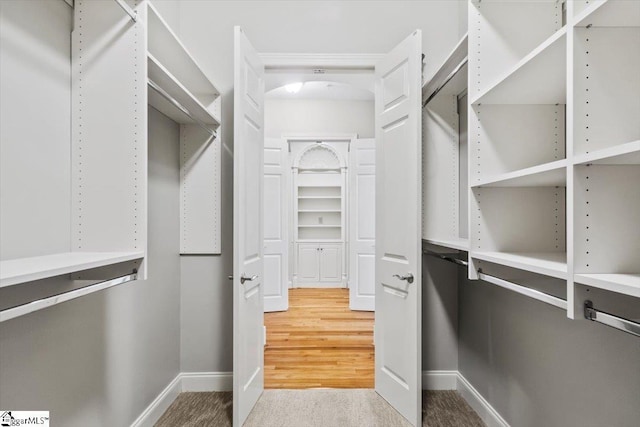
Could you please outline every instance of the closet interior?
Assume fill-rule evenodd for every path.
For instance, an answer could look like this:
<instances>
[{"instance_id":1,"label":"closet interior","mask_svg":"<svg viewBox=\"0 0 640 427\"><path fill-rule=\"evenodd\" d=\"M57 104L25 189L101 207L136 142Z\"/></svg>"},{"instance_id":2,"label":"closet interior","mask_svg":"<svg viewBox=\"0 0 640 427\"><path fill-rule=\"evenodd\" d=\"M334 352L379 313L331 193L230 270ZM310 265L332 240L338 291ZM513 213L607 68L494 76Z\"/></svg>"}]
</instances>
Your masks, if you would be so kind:
<instances>
[{"instance_id":1,"label":"closet interior","mask_svg":"<svg viewBox=\"0 0 640 427\"><path fill-rule=\"evenodd\" d=\"M74 6L70 58L70 83L71 105L57 105L61 110L70 109L69 145L62 150L70 154L69 170L61 170L61 164L48 164L46 168L38 168L26 157L20 154L20 140L10 140L3 149L2 168L7 168L10 181L36 187L52 179L61 181L58 191L46 197L25 198L19 185L3 188L2 225L3 257L0 266L0 284L6 297L0 317L3 321L133 280L147 278L147 170L148 130L148 107L153 107L180 124L180 175L180 253L220 254L219 220L220 200L220 145L217 140L220 123L220 93L150 2L138 2L133 8L123 1L94 1L76 0ZM33 230L41 228L43 220L46 228L68 230L53 241L42 240ZM26 211L47 212L53 199L53 207L67 214L53 216L61 223L53 223L36 215L22 215ZM22 111L15 110L17 123Z\"/></svg>"},{"instance_id":2,"label":"closet interior","mask_svg":"<svg viewBox=\"0 0 640 427\"><path fill-rule=\"evenodd\" d=\"M640 15L639 2L611 1L534 1L512 2L471 1L469 5L469 30L423 92L423 242L426 253L468 266L468 277L473 280L481 279L559 307L572 319L597 317L591 307L601 305L617 315L612 322L620 329L639 332L632 322L624 319L630 297L640 298L640 228L636 226L640 217L640 122L640 98L628 95L640 93ZM459 100L468 97L468 104L460 105Z\"/></svg>"}]
</instances>

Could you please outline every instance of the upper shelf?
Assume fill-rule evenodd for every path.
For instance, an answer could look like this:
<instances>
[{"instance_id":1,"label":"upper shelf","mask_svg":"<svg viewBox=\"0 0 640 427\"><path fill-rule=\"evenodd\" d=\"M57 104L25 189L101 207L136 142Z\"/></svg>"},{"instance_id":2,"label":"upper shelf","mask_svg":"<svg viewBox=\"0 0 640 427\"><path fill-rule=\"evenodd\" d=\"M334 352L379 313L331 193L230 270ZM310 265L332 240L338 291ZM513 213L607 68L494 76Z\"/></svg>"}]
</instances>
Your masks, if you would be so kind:
<instances>
[{"instance_id":1,"label":"upper shelf","mask_svg":"<svg viewBox=\"0 0 640 427\"><path fill-rule=\"evenodd\" d=\"M594 287L640 298L640 274L574 274L575 282Z\"/></svg>"},{"instance_id":2,"label":"upper shelf","mask_svg":"<svg viewBox=\"0 0 640 427\"><path fill-rule=\"evenodd\" d=\"M555 33L509 70L504 75L498 82L491 86L472 100L471 104L566 104L566 26Z\"/></svg>"},{"instance_id":3,"label":"upper shelf","mask_svg":"<svg viewBox=\"0 0 640 427\"><path fill-rule=\"evenodd\" d=\"M574 164L578 165L583 164L621 165L640 165L640 140L605 148L589 153L579 154L574 157Z\"/></svg>"},{"instance_id":4,"label":"upper shelf","mask_svg":"<svg viewBox=\"0 0 640 427\"><path fill-rule=\"evenodd\" d=\"M452 51L430 80L422 86L422 98L423 104L433 94L441 89L453 95L457 95L466 89L467 84L466 77L466 73L458 73L463 69L458 67L466 62L468 51L468 34L465 34Z\"/></svg>"},{"instance_id":5,"label":"upper shelf","mask_svg":"<svg viewBox=\"0 0 640 427\"><path fill-rule=\"evenodd\" d=\"M185 108L197 119L204 123L215 127L220 125L220 120L210 111L177 79L151 54L148 54L148 78L156 84ZM196 123L190 117L150 87L148 93L148 103L177 122L187 124Z\"/></svg>"},{"instance_id":6,"label":"upper shelf","mask_svg":"<svg viewBox=\"0 0 640 427\"><path fill-rule=\"evenodd\" d=\"M590 25L597 27L640 27L640 2L636 0L605 0L603 1L598 1L588 7L576 17L574 26L584 27Z\"/></svg>"},{"instance_id":7,"label":"upper shelf","mask_svg":"<svg viewBox=\"0 0 640 427\"><path fill-rule=\"evenodd\" d=\"M559 160L553 162L499 175L482 180L477 183L472 185L472 187L549 187L566 186L566 172L567 160Z\"/></svg>"},{"instance_id":8,"label":"upper shelf","mask_svg":"<svg viewBox=\"0 0 640 427\"><path fill-rule=\"evenodd\" d=\"M180 82L184 83L188 91L192 93L208 108L219 95L219 92L202 70L194 58L188 51L176 35L166 23L152 3L148 1L148 52L172 74Z\"/></svg>"},{"instance_id":9,"label":"upper shelf","mask_svg":"<svg viewBox=\"0 0 640 427\"><path fill-rule=\"evenodd\" d=\"M68 252L57 254L0 261L0 287L4 287L81 271L90 269L144 258L144 252Z\"/></svg>"},{"instance_id":10,"label":"upper shelf","mask_svg":"<svg viewBox=\"0 0 640 427\"><path fill-rule=\"evenodd\" d=\"M567 254L562 252L527 253L513 252L472 252L471 256L474 258L514 268L532 272L562 279L567 279Z\"/></svg>"}]
</instances>

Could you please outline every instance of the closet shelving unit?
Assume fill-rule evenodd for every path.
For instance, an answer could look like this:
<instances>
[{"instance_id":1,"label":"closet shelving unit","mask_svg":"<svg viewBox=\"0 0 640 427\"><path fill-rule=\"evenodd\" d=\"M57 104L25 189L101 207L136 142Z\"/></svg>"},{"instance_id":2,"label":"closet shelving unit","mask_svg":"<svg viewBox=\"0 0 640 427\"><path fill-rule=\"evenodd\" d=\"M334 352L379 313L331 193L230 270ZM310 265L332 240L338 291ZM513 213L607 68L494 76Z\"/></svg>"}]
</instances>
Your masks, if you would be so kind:
<instances>
[{"instance_id":1,"label":"closet shelving unit","mask_svg":"<svg viewBox=\"0 0 640 427\"><path fill-rule=\"evenodd\" d=\"M573 73L574 129L574 155L573 159L574 189L574 283L640 298L640 190L638 186L640 179L640 83L640 2L608 0L576 3L573 48L574 69Z\"/></svg>"},{"instance_id":2,"label":"closet shelving unit","mask_svg":"<svg viewBox=\"0 0 640 427\"><path fill-rule=\"evenodd\" d=\"M469 117L470 233L471 237L469 271L471 278L477 278L477 271L488 262L566 280L569 276L566 249L566 195L568 164L565 137L565 107L567 103L567 27L564 23L563 3L554 1L515 2L511 1L472 1L470 5L469 28L470 96Z\"/></svg>"},{"instance_id":3,"label":"closet shelving unit","mask_svg":"<svg viewBox=\"0 0 640 427\"><path fill-rule=\"evenodd\" d=\"M212 163L195 165L191 159L196 151L204 161L211 160L210 152L219 124L219 93L149 1L98 1L76 0L74 6L74 29L71 35L72 92L71 157L71 246L67 252L0 261L0 288L70 274L73 279L84 280L83 271L114 266L107 274L126 273L126 280L112 280L72 291L68 296L60 295L31 302L29 309L18 308L1 315L3 320L132 280L146 278L147 212L147 146L148 104L185 126L181 131L182 177L182 223L189 218L185 209L199 206L200 193L189 188L189 180L211 178ZM195 224L196 231L210 231L213 225ZM210 193L211 186L198 186L198 191ZM194 227L182 224L183 233Z\"/></svg>"},{"instance_id":4,"label":"closet shelving unit","mask_svg":"<svg viewBox=\"0 0 640 427\"><path fill-rule=\"evenodd\" d=\"M181 125L180 155L181 200L181 254L220 254L219 212L220 208L220 145L212 142L217 138L220 125L220 93L205 74L195 59L172 30L151 2L147 2L147 54L148 104Z\"/></svg>"},{"instance_id":5,"label":"closet shelving unit","mask_svg":"<svg viewBox=\"0 0 640 427\"><path fill-rule=\"evenodd\" d=\"M567 315L573 319L582 308L578 286L599 288L625 296L640 297L640 189L640 61L640 2L616 0L594 1L547 1L471 0L469 4L469 228L470 232L469 277L476 279L485 262L567 281Z\"/></svg>"},{"instance_id":6,"label":"closet shelving unit","mask_svg":"<svg viewBox=\"0 0 640 427\"><path fill-rule=\"evenodd\" d=\"M444 250L469 251L467 208L468 196L466 122L460 123L459 107L467 108L467 68L468 38L465 34L448 56L431 80L422 87L423 99L422 119L423 129L423 178L422 183L423 241Z\"/></svg>"}]
</instances>

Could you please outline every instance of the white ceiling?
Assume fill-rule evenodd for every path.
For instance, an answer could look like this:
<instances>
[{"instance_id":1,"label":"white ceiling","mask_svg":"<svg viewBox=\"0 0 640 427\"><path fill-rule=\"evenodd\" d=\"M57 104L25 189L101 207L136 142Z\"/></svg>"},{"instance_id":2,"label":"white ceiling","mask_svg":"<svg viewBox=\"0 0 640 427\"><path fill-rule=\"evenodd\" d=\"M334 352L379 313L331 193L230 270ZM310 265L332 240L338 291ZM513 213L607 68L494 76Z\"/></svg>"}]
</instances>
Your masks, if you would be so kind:
<instances>
[{"instance_id":1,"label":"white ceiling","mask_svg":"<svg viewBox=\"0 0 640 427\"><path fill-rule=\"evenodd\" d=\"M266 93L267 99L324 99L347 100L359 100L374 101L374 95L371 91L349 84L332 81L306 81L298 93L288 93L284 86L278 87ZM303 81L301 80L292 80L287 83L293 83Z\"/></svg>"}]
</instances>

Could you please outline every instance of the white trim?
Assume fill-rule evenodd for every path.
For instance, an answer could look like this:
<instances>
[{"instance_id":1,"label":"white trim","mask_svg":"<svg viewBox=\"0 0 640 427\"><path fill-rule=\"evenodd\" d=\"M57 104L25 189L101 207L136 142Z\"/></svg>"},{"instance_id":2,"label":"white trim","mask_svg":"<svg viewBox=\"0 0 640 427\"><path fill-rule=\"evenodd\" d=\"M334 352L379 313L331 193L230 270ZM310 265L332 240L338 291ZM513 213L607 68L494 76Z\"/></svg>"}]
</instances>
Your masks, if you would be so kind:
<instances>
[{"instance_id":1,"label":"white trim","mask_svg":"<svg viewBox=\"0 0 640 427\"><path fill-rule=\"evenodd\" d=\"M431 370L431 371L422 371L422 390L456 390L458 381L458 371L452 370Z\"/></svg>"},{"instance_id":2,"label":"white trim","mask_svg":"<svg viewBox=\"0 0 640 427\"><path fill-rule=\"evenodd\" d=\"M178 374L169 384L130 426L133 427L151 427L156 423L182 390L181 383L181 374Z\"/></svg>"},{"instance_id":3,"label":"white trim","mask_svg":"<svg viewBox=\"0 0 640 427\"><path fill-rule=\"evenodd\" d=\"M233 391L233 372L186 372L181 374L182 382L182 391L185 392L222 391Z\"/></svg>"},{"instance_id":4,"label":"white trim","mask_svg":"<svg viewBox=\"0 0 640 427\"><path fill-rule=\"evenodd\" d=\"M457 377L458 377L457 388L458 391L461 395L485 423L489 427L509 427L509 425L490 404L470 383L462 374L458 372Z\"/></svg>"},{"instance_id":5,"label":"white trim","mask_svg":"<svg viewBox=\"0 0 640 427\"><path fill-rule=\"evenodd\" d=\"M273 69L300 68L325 68L347 70L347 69L368 70L373 70L380 59L384 57L384 54L326 54L318 53L314 54L306 53L261 53L259 55L263 62L266 70Z\"/></svg>"}]
</instances>

